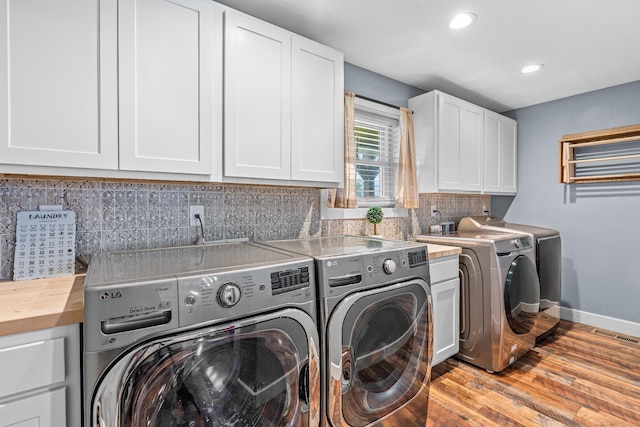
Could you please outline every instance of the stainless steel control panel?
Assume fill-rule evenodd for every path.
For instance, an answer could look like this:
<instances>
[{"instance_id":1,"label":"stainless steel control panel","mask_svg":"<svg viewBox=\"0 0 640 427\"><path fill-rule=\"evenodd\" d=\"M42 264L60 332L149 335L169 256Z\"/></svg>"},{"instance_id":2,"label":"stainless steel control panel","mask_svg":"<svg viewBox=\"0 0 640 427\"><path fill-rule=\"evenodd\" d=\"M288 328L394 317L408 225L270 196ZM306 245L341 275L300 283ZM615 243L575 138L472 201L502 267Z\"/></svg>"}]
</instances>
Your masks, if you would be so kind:
<instances>
[{"instance_id":1,"label":"stainless steel control panel","mask_svg":"<svg viewBox=\"0 0 640 427\"><path fill-rule=\"evenodd\" d=\"M429 271L427 248L426 245L406 249L388 250L358 254L318 258L317 263L319 271L319 298L330 298L348 294L356 289L362 289L398 281L412 277L420 277L428 281Z\"/></svg>"},{"instance_id":2,"label":"stainless steel control panel","mask_svg":"<svg viewBox=\"0 0 640 427\"><path fill-rule=\"evenodd\" d=\"M316 288L313 262L309 260L284 263L277 266L253 268L239 271L178 277L178 292L180 327L224 319L237 318L283 305L291 306L297 304L304 304L315 299Z\"/></svg>"}]
</instances>

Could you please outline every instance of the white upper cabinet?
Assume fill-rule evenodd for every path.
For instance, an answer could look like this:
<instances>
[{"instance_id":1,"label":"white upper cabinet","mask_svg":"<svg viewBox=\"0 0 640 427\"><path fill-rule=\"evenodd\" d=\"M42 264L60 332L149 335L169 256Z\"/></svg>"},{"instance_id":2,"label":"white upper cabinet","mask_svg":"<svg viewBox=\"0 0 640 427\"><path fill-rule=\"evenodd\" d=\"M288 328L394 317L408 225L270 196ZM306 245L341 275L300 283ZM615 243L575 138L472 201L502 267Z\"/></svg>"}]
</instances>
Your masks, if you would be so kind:
<instances>
[{"instance_id":1,"label":"white upper cabinet","mask_svg":"<svg viewBox=\"0 0 640 427\"><path fill-rule=\"evenodd\" d=\"M138 172L189 174L202 176L204 181L212 174L215 155L221 156L222 114L223 7L207 0L0 0L0 163L6 165L65 167L62 171L54 169L9 169L13 172L146 177Z\"/></svg>"},{"instance_id":2,"label":"white upper cabinet","mask_svg":"<svg viewBox=\"0 0 640 427\"><path fill-rule=\"evenodd\" d=\"M206 174L213 173L213 143L215 138L221 138L221 111L214 104L221 103L223 10L207 0L121 0L119 4L118 35L119 44L120 166L121 170Z\"/></svg>"},{"instance_id":3,"label":"white upper cabinet","mask_svg":"<svg viewBox=\"0 0 640 427\"><path fill-rule=\"evenodd\" d=\"M416 147L416 162L418 170L418 189L420 193L437 192L466 193L516 194L516 122L468 102L438 91L432 91L409 100L409 106L414 112L414 131Z\"/></svg>"},{"instance_id":4,"label":"white upper cabinet","mask_svg":"<svg viewBox=\"0 0 640 427\"><path fill-rule=\"evenodd\" d=\"M334 187L342 181L343 131L343 58L342 53L298 36L275 26L228 9L225 14L225 108L224 175L234 181L248 177L253 182L287 181L292 182L321 182Z\"/></svg>"},{"instance_id":5,"label":"white upper cabinet","mask_svg":"<svg viewBox=\"0 0 640 427\"><path fill-rule=\"evenodd\" d=\"M5 164L113 169L118 168L117 88L116 3L112 1L86 0L0 0L0 162Z\"/></svg>"},{"instance_id":6,"label":"white upper cabinet","mask_svg":"<svg viewBox=\"0 0 640 427\"><path fill-rule=\"evenodd\" d=\"M291 174L290 157L291 145L291 34L287 31L240 13L228 10L225 15L225 109L224 176L255 178L289 179Z\"/></svg>"},{"instance_id":7,"label":"white upper cabinet","mask_svg":"<svg viewBox=\"0 0 640 427\"><path fill-rule=\"evenodd\" d=\"M482 188L482 140L483 112L481 108L462 100L443 94L437 94L437 100L435 124L439 165L438 184L439 190L466 191L480 192Z\"/></svg>"},{"instance_id":8,"label":"white upper cabinet","mask_svg":"<svg viewBox=\"0 0 640 427\"><path fill-rule=\"evenodd\" d=\"M517 171L516 167L517 163L517 124L515 120L509 118L496 113L485 111L484 122L485 147L484 152L484 192L490 194L503 194L512 195L516 194L517 188Z\"/></svg>"},{"instance_id":9,"label":"white upper cabinet","mask_svg":"<svg viewBox=\"0 0 640 427\"><path fill-rule=\"evenodd\" d=\"M344 157L343 136L344 108L343 95L344 79L343 72L344 62L342 53L302 37L293 36L292 49L292 160L292 180L330 182L342 184L344 175Z\"/></svg>"}]
</instances>

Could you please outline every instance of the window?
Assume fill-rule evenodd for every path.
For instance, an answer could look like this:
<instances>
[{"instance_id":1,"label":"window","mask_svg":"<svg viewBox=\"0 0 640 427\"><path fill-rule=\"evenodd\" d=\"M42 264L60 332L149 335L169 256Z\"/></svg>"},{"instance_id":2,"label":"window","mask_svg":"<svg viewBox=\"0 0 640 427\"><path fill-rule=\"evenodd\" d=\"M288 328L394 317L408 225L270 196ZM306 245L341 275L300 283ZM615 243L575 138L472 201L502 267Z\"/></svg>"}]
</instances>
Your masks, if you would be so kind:
<instances>
[{"instance_id":1,"label":"window","mask_svg":"<svg viewBox=\"0 0 640 427\"><path fill-rule=\"evenodd\" d=\"M369 206L379 206L383 208L385 218L396 217L408 217L408 209L395 208L395 183L398 157L399 127L399 110L356 97L355 102L356 164L356 189L359 209L339 209L327 208L326 203L321 203L321 219L363 219ZM327 199L327 189L321 193L322 201Z\"/></svg>"},{"instance_id":2,"label":"window","mask_svg":"<svg viewBox=\"0 0 640 427\"><path fill-rule=\"evenodd\" d=\"M355 103L355 121L354 125L356 146L356 192L359 206L393 206L395 202L394 192L398 157L397 143L399 136L399 110L370 101L356 98Z\"/></svg>"}]
</instances>

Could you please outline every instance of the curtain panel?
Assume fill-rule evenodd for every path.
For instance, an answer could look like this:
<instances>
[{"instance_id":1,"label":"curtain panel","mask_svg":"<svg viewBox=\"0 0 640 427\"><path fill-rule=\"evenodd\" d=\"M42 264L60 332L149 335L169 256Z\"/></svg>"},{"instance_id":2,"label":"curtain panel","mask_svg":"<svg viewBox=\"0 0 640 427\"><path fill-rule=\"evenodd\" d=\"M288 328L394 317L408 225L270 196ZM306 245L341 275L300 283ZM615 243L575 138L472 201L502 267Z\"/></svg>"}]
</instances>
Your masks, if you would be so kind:
<instances>
[{"instance_id":1,"label":"curtain panel","mask_svg":"<svg viewBox=\"0 0 640 427\"><path fill-rule=\"evenodd\" d=\"M342 188L332 189L328 190L328 195L327 206L331 208L344 208L353 209L358 207L356 192L356 145L354 133L355 99L355 94L351 92L345 91L344 102L344 183Z\"/></svg>"},{"instance_id":2,"label":"curtain panel","mask_svg":"<svg viewBox=\"0 0 640 427\"><path fill-rule=\"evenodd\" d=\"M396 184L395 187L395 196L396 208L405 208L410 209L419 207L419 198L417 188L417 179L415 153L414 128L413 123L412 111L406 108L400 107L400 130L399 153Z\"/></svg>"}]
</instances>

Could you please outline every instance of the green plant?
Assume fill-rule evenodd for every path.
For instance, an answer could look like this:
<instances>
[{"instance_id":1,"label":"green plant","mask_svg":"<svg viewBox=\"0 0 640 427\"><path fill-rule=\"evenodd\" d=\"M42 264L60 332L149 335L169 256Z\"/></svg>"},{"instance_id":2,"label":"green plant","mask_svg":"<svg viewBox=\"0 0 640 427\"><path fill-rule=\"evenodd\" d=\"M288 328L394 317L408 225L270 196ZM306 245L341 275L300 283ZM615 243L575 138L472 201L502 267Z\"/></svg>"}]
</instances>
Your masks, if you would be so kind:
<instances>
[{"instance_id":1,"label":"green plant","mask_svg":"<svg viewBox=\"0 0 640 427\"><path fill-rule=\"evenodd\" d=\"M374 225L374 235L378 235L377 224L381 223L384 215L382 209L379 207L375 206L371 207L367 210L366 217L367 220Z\"/></svg>"}]
</instances>

